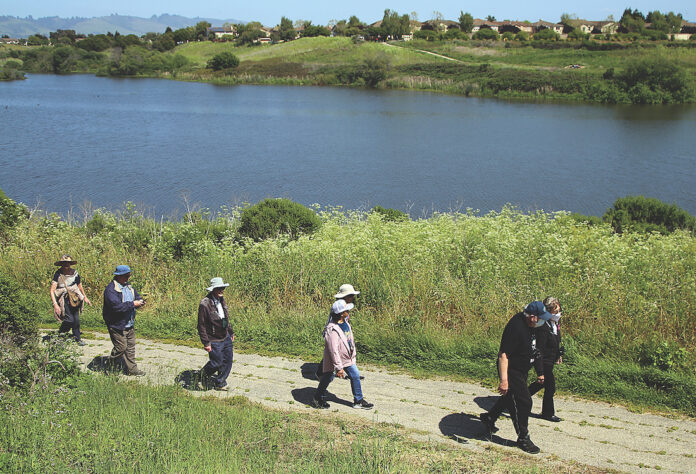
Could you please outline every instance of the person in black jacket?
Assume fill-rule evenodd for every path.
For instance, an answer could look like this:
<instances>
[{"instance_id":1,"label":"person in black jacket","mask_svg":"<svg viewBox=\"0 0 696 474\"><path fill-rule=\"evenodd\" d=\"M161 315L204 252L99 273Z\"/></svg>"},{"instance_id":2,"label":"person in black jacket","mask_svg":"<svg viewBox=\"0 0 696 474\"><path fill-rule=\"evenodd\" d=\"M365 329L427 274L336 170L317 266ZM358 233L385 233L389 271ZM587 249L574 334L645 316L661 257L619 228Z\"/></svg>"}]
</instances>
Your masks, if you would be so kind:
<instances>
[{"instance_id":1,"label":"person in black jacket","mask_svg":"<svg viewBox=\"0 0 696 474\"><path fill-rule=\"evenodd\" d=\"M495 430L495 422L504 409L508 409L518 437L517 446L524 451L533 454L539 453L540 449L531 441L528 429L528 420L532 405L532 400L527 385L528 372L534 362L537 355L535 331L538 321L545 321L553 317L546 310L541 301L534 301L526 306L522 312L518 313L511 318L503 331L498 358L498 368L500 380L498 390L502 395L490 411L481 414L480 418L487 429L489 440Z\"/></svg>"},{"instance_id":2,"label":"person in black jacket","mask_svg":"<svg viewBox=\"0 0 696 474\"><path fill-rule=\"evenodd\" d=\"M529 385L529 391L532 396L543 388L544 393L541 413L540 417L551 422L559 422L563 420L555 415L554 396L556 388L554 372L554 365L562 363L560 320L562 310L558 299L553 297L547 297L543 302L547 311L552 314L552 318L536 329L537 348L541 352L535 363L535 369L537 373L537 380Z\"/></svg>"},{"instance_id":3,"label":"person in black jacket","mask_svg":"<svg viewBox=\"0 0 696 474\"><path fill-rule=\"evenodd\" d=\"M199 303L197 328L201 342L210 359L200 371L206 383L212 382L214 390L228 391L227 379L231 371L233 360L233 345L235 334L230 324L228 307L223 295L224 289L230 285L225 283L221 277L215 277L210 280L210 286L206 289L208 293Z\"/></svg>"}]
</instances>

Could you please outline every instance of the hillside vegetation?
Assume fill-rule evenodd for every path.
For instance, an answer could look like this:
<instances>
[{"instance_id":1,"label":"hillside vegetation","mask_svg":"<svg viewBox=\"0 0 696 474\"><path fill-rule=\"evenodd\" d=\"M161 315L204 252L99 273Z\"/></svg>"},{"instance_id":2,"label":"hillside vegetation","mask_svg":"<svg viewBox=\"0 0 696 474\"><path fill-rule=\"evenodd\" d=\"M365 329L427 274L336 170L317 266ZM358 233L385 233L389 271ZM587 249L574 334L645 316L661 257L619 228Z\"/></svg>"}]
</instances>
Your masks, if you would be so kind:
<instances>
[{"instance_id":1,"label":"hillside vegetation","mask_svg":"<svg viewBox=\"0 0 696 474\"><path fill-rule=\"evenodd\" d=\"M260 46L242 46L235 43L196 41L169 48L158 38L147 48L132 35L118 38L120 47L101 50L88 50L75 46L0 47L0 58L19 59L22 71L63 73L88 72L111 76L158 77L226 84L254 83L265 84L330 85L431 90L467 95L540 99L557 99L615 103L688 103L696 100L696 42L657 41L620 43L589 40L561 42L553 41L477 41L467 40L394 42L388 43L356 42L346 37L308 37L289 42ZM240 59L239 67L218 71L208 69L209 60L221 52L231 52ZM447 56L442 58L424 51Z\"/></svg>"}]
</instances>

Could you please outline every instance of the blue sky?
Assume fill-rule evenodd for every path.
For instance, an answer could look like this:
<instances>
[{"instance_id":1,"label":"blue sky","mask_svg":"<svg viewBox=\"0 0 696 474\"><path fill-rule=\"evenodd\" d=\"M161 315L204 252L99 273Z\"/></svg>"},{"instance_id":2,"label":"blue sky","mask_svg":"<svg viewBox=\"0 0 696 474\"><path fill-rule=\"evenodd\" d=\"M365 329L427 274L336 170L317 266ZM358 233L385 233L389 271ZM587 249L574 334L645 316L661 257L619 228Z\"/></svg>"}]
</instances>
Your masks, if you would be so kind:
<instances>
[{"instance_id":1,"label":"blue sky","mask_svg":"<svg viewBox=\"0 0 696 474\"><path fill-rule=\"evenodd\" d=\"M323 0L300 0L295 2L284 0L247 1L215 0L184 1L180 0L124 0L116 1L94 0L0 0L0 15L9 15L23 17L31 15L35 18L50 16L70 17L75 16L89 17L116 14L147 17L164 13L177 14L189 17L232 18L244 21L259 21L270 26L277 24L281 16L286 16L294 21L298 19L309 20L316 24L325 24L332 19L346 19L353 14L368 23L381 19L384 9L389 8L402 14L416 12L420 21L434 18L434 11L438 11L447 19L456 20L461 10L470 12L473 16L483 18L487 15L494 15L497 19L558 21L562 13L576 14L580 18L592 20L604 20L611 14L618 19L626 7L636 8L645 13L652 10L681 12L688 21L696 21L696 0L643 1L589 0L582 2L553 2L534 0L523 2L508 0L498 0L487 4L445 0L412 0L390 1L358 0L338 2Z\"/></svg>"}]
</instances>

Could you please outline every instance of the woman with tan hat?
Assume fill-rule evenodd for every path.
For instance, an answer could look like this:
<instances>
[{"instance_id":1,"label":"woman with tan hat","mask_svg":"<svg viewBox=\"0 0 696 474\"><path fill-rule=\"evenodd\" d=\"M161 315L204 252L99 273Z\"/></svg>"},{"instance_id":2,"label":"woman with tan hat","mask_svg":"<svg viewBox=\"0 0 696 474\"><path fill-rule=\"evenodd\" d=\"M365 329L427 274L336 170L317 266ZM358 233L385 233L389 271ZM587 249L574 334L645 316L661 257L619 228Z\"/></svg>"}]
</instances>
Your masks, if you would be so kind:
<instances>
[{"instance_id":1,"label":"woman with tan hat","mask_svg":"<svg viewBox=\"0 0 696 474\"><path fill-rule=\"evenodd\" d=\"M54 316L61 324L58 333L66 333L72 329L73 337L80 346L86 345L81 340L79 316L83 307L83 303L88 303L91 307L91 302L86 295L82 285L81 278L77 271L70 267L78 263L68 255L63 255L59 260L55 262L55 266L61 267L55 273L53 277L50 289L50 296L53 304Z\"/></svg>"}]
</instances>

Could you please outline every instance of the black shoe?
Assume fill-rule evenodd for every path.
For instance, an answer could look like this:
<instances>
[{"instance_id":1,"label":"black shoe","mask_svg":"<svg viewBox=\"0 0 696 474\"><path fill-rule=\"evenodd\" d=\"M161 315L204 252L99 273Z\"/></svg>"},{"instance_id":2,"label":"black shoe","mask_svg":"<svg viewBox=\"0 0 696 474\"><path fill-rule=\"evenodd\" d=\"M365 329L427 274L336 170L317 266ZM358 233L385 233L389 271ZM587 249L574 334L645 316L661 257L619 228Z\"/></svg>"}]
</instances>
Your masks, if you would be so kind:
<instances>
[{"instance_id":1,"label":"black shoe","mask_svg":"<svg viewBox=\"0 0 696 474\"><path fill-rule=\"evenodd\" d=\"M330 406L330 404L324 400L321 400L313 399L311 405L316 408L321 409L328 409Z\"/></svg>"},{"instance_id":2,"label":"black shoe","mask_svg":"<svg viewBox=\"0 0 696 474\"><path fill-rule=\"evenodd\" d=\"M518 438L517 442L517 446L524 451L531 454L537 454L540 452L540 448L534 444L528 436L522 438Z\"/></svg>"},{"instance_id":3,"label":"black shoe","mask_svg":"<svg viewBox=\"0 0 696 474\"><path fill-rule=\"evenodd\" d=\"M546 415L542 414L541 413L540 418L551 422L560 422L563 420L562 419L554 415Z\"/></svg>"},{"instance_id":4,"label":"black shoe","mask_svg":"<svg viewBox=\"0 0 696 474\"><path fill-rule=\"evenodd\" d=\"M481 421L484 425L486 429L487 437L489 441L492 439L492 434L498 431L498 429L495 425L495 421L493 420L488 412L480 413L479 417Z\"/></svg>"},{"instance_id":5,"label":"black shoe","mask_svg":"<svg viewBox=\"0 0 696 474\"><path fill-rule=\"evenodd\" d=\"M369 410L373 408L374 404L367 402L364 398L359 401L354 401L353 408L358 409L362 409Z\"/></svg>"},{"instance_id":6,"label":"black shoe","mask_svg":"<svg viewBox=\"0 0 696 474\"><path fill-rule=\"evenodd\" d=\"M87 345L86 344L84 341L80 340L78 341L76 341L78 345L78 346L82 347Z\"/></svg>"}]
</instances>

